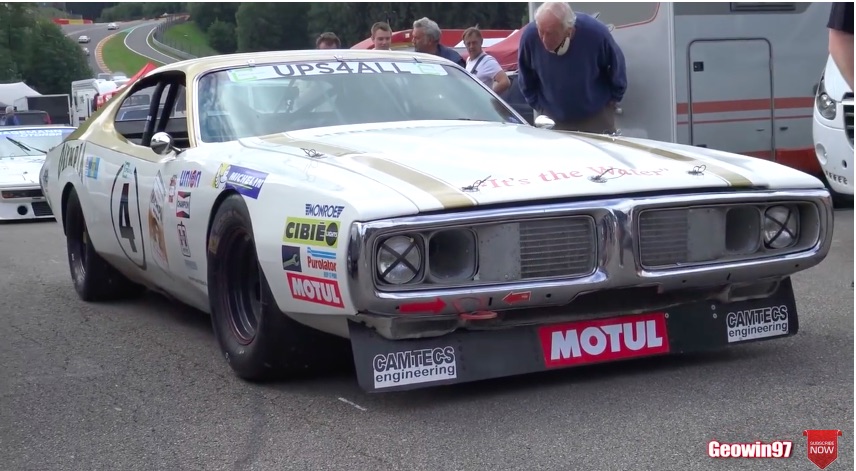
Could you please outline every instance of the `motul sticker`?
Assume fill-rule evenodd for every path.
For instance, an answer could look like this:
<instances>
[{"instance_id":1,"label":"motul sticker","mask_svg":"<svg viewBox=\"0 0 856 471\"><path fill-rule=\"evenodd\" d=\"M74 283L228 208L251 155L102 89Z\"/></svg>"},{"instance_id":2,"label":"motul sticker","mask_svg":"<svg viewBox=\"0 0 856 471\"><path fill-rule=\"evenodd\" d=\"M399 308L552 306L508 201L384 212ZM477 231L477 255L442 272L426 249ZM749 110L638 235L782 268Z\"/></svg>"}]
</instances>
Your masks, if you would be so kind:
<instances>
[{"instance_id":1,"label":"motul sticker","mask_svg":"<svg viewBox=\"0 0 856 471\"><path fill-rule=\"evenodd\" d=\"M549 368L617 360L669 353L669 345L664 312L624 317L575 322L538 328L545 364Z\"/></svg>"},{"instance_id":2,"label":"motul sticker","mask_svg":"<svg viewBox=\"0 0 856 471\"><path fill-rule=\"evenodd\" d=\"M841 430L804 430L803 435L807 437L807 452L809 460L821 469L824 469L834 462L838 456L838 437L843 435Z\"/></svg>"},{"instance_id":3,"label":"motul sticker","mask_svg":"<svg viewBox=\"0 0 856 471\"><path fill-rule=\"evenodd\" d=\"M342 308L344 307L339 288L338 283L335 281L288 272L287 276L290 290L294 299L313 303Z\"/></svg>"}]
</instances>

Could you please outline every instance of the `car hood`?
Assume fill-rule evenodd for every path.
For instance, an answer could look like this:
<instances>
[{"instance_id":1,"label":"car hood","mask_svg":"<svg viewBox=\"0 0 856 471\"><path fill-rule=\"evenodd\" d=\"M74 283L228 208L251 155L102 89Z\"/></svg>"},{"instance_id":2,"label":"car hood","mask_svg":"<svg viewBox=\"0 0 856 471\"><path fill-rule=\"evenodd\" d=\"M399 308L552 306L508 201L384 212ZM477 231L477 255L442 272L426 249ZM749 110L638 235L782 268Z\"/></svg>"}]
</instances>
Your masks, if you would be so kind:
<instances>
[{"instance_id":1,"label":"car hood","mask_svg":"<svg viewBox=\"0 0 856 471\"><path fill-rule=\"evenodd\" d=\"M824 188L819 180L800 171L760 159L695 147L634 138L618 138L602 135L550 131L529 126L499 123L422 121L416 122L330 127L241 140L245 146L307 158L350 170L385 184L417 202L421 211L508 202L573 197L599 197L653 191L690 191L704 189L752 188L775 189ZM433 198L413 198L417 194Z\"/></svg>"},{"instance_id":2,"label":"car hood","mask_svg":"<svg viewBox=\"0 0 856 471\"><path fill-rule=\"evenodd\" d=\"M6 157L0 158L0 186L8 186L12 187L34 185L39 185L39 176L45 157L43 156L26 156L24 157Z\"/></svg>"}]
</instances>

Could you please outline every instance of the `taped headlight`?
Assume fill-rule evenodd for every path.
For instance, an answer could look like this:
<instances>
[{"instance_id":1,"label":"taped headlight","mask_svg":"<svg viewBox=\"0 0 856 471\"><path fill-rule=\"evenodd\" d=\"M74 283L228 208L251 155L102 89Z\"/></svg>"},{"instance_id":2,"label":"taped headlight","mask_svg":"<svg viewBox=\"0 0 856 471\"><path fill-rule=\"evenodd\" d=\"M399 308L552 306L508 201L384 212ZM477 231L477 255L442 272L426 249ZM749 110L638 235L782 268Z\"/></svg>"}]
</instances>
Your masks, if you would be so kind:
<instances>
[{"instance_id":1,"label":"taped headlight","mask_svg":"<svg viewBox=\"0 0 856 471\"><path fill-rule=\"evenodd\" d=\"M795 207L781 206L772 206L765 211L763 225L764 243L767 248L774 249L781 249L789 247L797 243L798 237L799 224L798 217L799 213Z\"/></svg>"},{"instance_id":2,"label":"taped headlight","mask_svg":"<svg viewBox=\"0 0 856 471\"><path fill-rule=\"evenodd\" d=\"M409 236L393 236L381 243L377 254L377 268L380 279L386 283L395 284L405 284L415 279L420 272L423 261L422 249L420 240Z\"/></svg>"}]
</instances>

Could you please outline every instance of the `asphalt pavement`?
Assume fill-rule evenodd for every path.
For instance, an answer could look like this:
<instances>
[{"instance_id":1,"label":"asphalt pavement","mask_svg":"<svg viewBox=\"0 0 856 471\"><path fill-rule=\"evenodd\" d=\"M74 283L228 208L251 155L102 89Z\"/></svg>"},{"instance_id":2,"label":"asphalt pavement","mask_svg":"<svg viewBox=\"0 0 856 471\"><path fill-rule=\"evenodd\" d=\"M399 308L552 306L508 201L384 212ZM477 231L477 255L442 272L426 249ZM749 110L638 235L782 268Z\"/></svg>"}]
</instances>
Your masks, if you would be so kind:
<instances>
[{"instance_id":1,"label":"asphalt pavement","mask_svg":"<svg viewBox=\"0 0 856 471\"><path fill-rule=\"evenodd\" d=\"M369 395L361 392L351 369L288 383L255 386L235 378L218 352L208 316L153 295L131 302L88 304L79 300L71 284L63 235L56 222L0 225L0 306L3 318L0 329L0 469L5 470L422 470L631 470L817 469L808 459L804 429L840 429L838 458L827 471L853 469L854 397L853 211L837 210L833 250L822 264L794 277L800 317L800 332L793 338L732 347L714 354L652 359L408 392ZM709 440L725 442L793 440L793 456L788 459L716 460L706 457Z\"/></svg>"}]
</instances>

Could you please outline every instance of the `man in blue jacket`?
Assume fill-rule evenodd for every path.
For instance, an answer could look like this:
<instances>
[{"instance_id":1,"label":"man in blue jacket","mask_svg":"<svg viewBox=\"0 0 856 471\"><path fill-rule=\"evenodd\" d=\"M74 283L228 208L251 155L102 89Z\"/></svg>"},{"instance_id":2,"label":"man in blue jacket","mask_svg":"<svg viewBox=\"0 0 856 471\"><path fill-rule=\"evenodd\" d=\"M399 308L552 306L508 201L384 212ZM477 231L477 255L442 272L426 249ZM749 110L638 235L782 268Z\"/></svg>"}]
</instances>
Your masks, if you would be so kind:
<instances>
[{"instance_id":1,"label":"man in blue jacket","mask_svg":"<svg viewBox=\"0 0 856 471\"><path fill-rule=\"evenodd\" d=\"M623 54L605 25L589 15L575 13L566 2L546 2L535 11L534 21L526 26L520 41L518 60L518 72L521 91L528 103L536 112L547 116L556 122L554 129L560 130L605 133L615 132L615 107L622 100L627 86L625 62Z\"/></svg>"}]
</instances>

